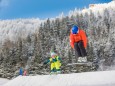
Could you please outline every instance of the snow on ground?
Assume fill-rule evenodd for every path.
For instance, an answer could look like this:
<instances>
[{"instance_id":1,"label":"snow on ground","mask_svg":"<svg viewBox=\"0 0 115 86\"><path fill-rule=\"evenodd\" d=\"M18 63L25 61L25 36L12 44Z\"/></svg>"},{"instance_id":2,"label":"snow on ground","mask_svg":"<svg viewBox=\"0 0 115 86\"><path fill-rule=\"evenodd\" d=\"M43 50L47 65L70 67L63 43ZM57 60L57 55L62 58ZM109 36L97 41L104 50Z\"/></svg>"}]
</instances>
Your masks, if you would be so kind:
<instances>
[{"instance_id":1,"label":"snow on ground","mask_svg":"<svg viewBox=\"0 0 115 86\"><path fill-rule=\"evenodd\" d=\"M14 79L3 85L4 86L115 86L115 71L101 71L99 72L90 72L80 73L66 74L50 75L45 75L29 76L20 76Z\"/></svg>"},{"instance_id":2,"label":"snow on ground","mask_svg":"<svg viewBox=\"0 0 115 86\"><path fill-rule=\"evenodd\" d=\"M2 85L7 83L9 80L8 79L0 78L0 86L2 86Z\"/></svg>"}]
</instances>

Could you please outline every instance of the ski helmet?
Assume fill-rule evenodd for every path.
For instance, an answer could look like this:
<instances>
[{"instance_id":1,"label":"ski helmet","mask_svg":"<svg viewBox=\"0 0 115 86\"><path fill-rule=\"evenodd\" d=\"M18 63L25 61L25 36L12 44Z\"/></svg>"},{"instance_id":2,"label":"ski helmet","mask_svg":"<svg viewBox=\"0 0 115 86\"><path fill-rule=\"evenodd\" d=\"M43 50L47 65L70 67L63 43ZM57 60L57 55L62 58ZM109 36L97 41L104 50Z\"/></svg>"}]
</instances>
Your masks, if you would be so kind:
<instances>
[{"instance_id":1,"label":"ski helmet","mask_svg":"<svg viewBox=\"0 0 115 86\"><path fill-rule=\"evenodd\" d=\"M74 25L72 28L72 32L73 34L77 34L78 32L78 26Z\"/></svg>"},{"instance_id":2,"label":"ski helmet","mask_svg":"<svg viewBox=\"0 0 115 86\"><path fill-rule=\"evenodd\" d=\"M55 52L51 52L51 57L57 55Z\"/></svg>"}]
</instances>

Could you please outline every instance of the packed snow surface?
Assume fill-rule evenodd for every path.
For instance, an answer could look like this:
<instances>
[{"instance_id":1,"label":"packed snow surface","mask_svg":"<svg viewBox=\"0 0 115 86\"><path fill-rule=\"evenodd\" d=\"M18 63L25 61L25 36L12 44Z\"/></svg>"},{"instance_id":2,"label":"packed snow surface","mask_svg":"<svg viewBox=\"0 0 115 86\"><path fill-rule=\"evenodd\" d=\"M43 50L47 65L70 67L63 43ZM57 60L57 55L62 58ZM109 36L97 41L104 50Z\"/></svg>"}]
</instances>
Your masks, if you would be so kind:
<instances>
[{"instance_id":1,"label":"packed snow surface","mask_svg":"<svg viewBox=\"0 0 115 86\"><path fill-rule=\"evenodd\" d=\"M115 71L102 71L98 72L92 72L78 73L66 74L50 75L45 75L29 76L19 76L16 78L10 81L4 85L2 86L115 86Z\"/></svg>"},{"instance_id":2,"label":"packed snow surface","mask_svg":"<svg viewBox=\"0 0 115 86\"><path fill-rule=\"evenodd\" d=\"M1 86L9 81L8 79L0 78L0 86Z\"/></svg>"}]
</instances>

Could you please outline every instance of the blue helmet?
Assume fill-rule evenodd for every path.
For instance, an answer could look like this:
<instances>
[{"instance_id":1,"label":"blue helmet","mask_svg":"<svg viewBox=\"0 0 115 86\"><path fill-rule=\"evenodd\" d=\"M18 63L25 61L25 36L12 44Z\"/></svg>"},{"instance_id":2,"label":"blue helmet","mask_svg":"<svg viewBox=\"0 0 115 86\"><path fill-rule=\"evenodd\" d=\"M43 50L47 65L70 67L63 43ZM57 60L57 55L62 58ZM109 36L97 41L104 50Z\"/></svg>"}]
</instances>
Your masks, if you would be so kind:
<instances>
[{"instance_id":1,"label":"blue helmet","mask_svg":"<svg viewBox=\"0 0 115 86\"><path fill-rule=\"evenodd\" d=\"M77 27L76 25L72 27L72 32L73 34L77 34L78 32L78 25Z\"/></svg>"}]
</instances>

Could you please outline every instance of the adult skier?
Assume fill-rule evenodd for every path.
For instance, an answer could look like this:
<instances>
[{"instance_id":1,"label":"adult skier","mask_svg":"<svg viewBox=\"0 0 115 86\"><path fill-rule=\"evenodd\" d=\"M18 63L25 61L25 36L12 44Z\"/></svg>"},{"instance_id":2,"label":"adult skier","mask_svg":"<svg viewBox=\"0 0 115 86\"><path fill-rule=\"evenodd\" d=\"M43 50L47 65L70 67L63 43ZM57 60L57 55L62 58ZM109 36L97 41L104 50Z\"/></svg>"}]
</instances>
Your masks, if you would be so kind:
<instances>
[{"instance_id":1,"label":"adult skier","mask_svg":"<svg viewBox=\"0 0 115 86\"><path fill-rule=\"evenodd\" d=\"M78 62L87 62L87 56L86 58L87 54L86 52L87 42L87 38L85 33L83 29L82 31L78 26L74 25L71 30L70 33L70 43L71 47L75 50L75 54L77 58L78 56L77 60L78 58Z\"/></svg>"},{"instance_id":2,"label":"adult skier","mask_svg":"<svg viewBox=\"0 0 115 86\"><path fill-rule=\"evenodd\" d=\"M51 52L51 57L43 63L45 64L50 63L52 64L50 64L51 74L54 73L60 73L61 71L60 66L61 68L61 59L55 52Z\"/></svg>"}]
</instances>

